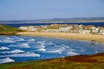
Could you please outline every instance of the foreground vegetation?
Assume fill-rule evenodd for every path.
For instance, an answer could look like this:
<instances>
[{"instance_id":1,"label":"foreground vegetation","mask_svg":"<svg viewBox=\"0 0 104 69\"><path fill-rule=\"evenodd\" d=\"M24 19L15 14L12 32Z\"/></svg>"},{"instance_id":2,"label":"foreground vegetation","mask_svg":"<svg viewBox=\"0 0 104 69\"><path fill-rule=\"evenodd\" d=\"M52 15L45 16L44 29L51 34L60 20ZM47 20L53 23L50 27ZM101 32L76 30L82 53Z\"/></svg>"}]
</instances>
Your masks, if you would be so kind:
<instances>
[{"instance_id":1,"label":"foreground vegetation","mask_svg":"<svg viewBox=\"0 0 104 69\"><path fill-rule=\"evenodd\" d=\"M0 35L11 35L17 33L19 30L16 28L10 26L4 25L0 25Z\"/></svg>"},{"instance_id":2,"label":"foreground vegetation","mask_svg":"<svg viewBox=\"0 0 104 69\"><path fill-rule=\"evenodd\" d=\"M76 56L61 58L49 59L45 60L35 61L24 62L14 63L0 64L0 69L104 69L104 52L103 54L99 54L87 56Z\"/></svg>"}]
</instances>

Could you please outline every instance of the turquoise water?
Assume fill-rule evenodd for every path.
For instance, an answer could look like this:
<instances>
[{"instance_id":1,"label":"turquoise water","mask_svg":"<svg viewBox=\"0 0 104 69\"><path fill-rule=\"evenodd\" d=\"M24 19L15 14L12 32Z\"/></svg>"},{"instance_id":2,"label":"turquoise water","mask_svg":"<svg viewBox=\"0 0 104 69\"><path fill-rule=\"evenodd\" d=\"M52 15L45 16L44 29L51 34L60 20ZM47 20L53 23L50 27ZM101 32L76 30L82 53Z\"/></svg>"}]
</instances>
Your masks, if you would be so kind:
<instances>
[{"instance_id":1,"label":"turquoise water","mask_svg":"<svg viewBox=\"0 0 104 69\"><path fill-rule=\"evenodd\" d=\"M0 63L16 62L26 61L37 60L45 59L56 58L68 56L81 55L87 55L99 53L104 53L104 45L103 43L99 43L87 41L70 40L68 40L55 38L43 37L24 36L0 36Z\"/></svg>"}]
</instances>

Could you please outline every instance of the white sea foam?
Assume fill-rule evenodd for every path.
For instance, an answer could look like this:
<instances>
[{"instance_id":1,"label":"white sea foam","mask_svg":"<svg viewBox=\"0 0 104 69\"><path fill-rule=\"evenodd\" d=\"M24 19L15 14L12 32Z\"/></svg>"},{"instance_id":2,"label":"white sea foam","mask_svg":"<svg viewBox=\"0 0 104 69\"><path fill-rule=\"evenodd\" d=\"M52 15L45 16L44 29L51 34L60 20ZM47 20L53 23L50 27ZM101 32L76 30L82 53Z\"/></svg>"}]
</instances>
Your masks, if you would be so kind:
<instances>
[{"instance_id":1,"label":"white sea foam","mask_svg":"<svg viewBox=\"0 0 104 69\"><path fill-rule=\"evenodd\" d=\"M41 45L37 46L38 50L37 51L45 52L46 51L44 43L41 43Z\"/></svg>"},{"instance_id":2,"label":"white sea foam","mask_svg":"<svg viewBox=\"0 0 104 69\"><path fill-rule=\"evenodd\" d=\"M62 48L66 51L70 51L71 52L75 51L75 49L73 49L69 46L62 44L61 46L65 48Z\"/></svg>"},{"instance_id":3,"label":"white sea foam","mask_svg":"<svg viewBox=\"0 0 104 69\"><path fill-rule=\"evenodd\" d=\"M40 45L41 48L45 48L45 45L43 44Z\"/></svg>"},{"instance_id":4,"label":"white sea foam","mask_svg":"<svg viewBox=\"0 0 104 69\"><path fill-rule=\"evenodd\" d=\"M0 46L0 50L9 50L9 48L7 47L2 46L1 48Z\"/></svg>"},{"instance_id":5,"label":"white sea foam","mask_svg":"<svg viewBox=\"0 0 104 69\"><path fill-rule=\"evenodd\" d=\"M47 42L46 41L46 45L53 45L55 44L51 41Z\"/></svg>"},{"instance_id":6,"label":"white sea foam","mask_svg":"<svg viewBox=\"0 0 104 69\"><path fill-rule=\"evenodd\" d=\"M21 43L14 45L9 45L9 47L13 47L24 48L30 48L29 44L27 43L22 43L20 44Z\"/></svg>"},{"instance_id":7,"label":"white sea foam","mask_svg":"<svg viewBox=\"0 0 104 69\"><path fill-rule=\"evenodd\" d=\"M58 48L57 46L56 48L50 49L47 50L46 53L56 53L60 54L66 49L64 47L60 47Z\"/></svg>"},{"instance_id":8,"label":"white sea foam","mask_svg":"<svg viewBox=\"0 0 104 69\"><path fill-rule=\"evenodd\" d=\"M70 52L67 52L67 55L72 56L78 55L80 54L72 51L68 51Z\"/></svg>"},{"instance_id":9,"label":"white sea foam","mask_svg":"<svg viewBox=\"0 0 104 69\"><path fill-rule=\"evenodd\" d=\"M5 56L12 57L40 57L40 54L37 54L33 52L25 52L27 53L15 54L7 55Z\"/></svg>"},{"instance_id":10,"label":"white sea foam","mask_svg":"<svg viewBox=\"0 0 104 69\"><path fill-rule=\"evenodd\" d=\"M7 37L3 39L2 37L2 40L0 42L8 43L12 43L18 41L24 41L24 39L19 37L11 37L13 38L9 37Z\"/></svg>"},{"instance_id":11,"label":"white sea foam","mask_svg":"<svg viewBox=\"0 0 104 69\"><path fill-rule=\"evenodd\" d=\"M54 53L63 54L61 53L67 49L70 49L70 47L66 45L62 44L63 45L56 45L55 43L55 47L51 48L53 47L48 48L46 52L47 53Z\"/></svg>"},{"instance_id":12,"label":"white sea foam","mask_svg":"<svg viewBox=\"0 0 104 69\"><path fill-rule=\"evenodd\" d=\"M21 53L25 52L25 51L18 49L17 49L10 51L6 51L0 53Z\"/></svg>"},{"instance_id":13,"label":"white sea foam","mask_svg":"<svg viewBox=\"0 0 104 69\"><path fill-rule=\"evenodd\" d=\"M36 51L46 52L45 51L47 50L45 48L41 48Z\"/></svg>"},{"instance_id":14,"label":"white sea foam","mask_svg":"<svg viewBox=\"0 0 104 69\"><path fill-rule=\"evenodd\" d=\"M25 52L25 51L17 49L14 50L10 52L13 53L20 53Z\"/></svg>"},{"instance_id":15,"label":"white sea foam","mask_svg":"<svg viewBox=\"0 0 104 69\"><path fill-rule=\"evenodd\" d=\"M14 39L9 37L5 37L1 39L0 42L3 43L14 43L16 41L12 40Z\"/></svg>"},{"instance_id":16,"label":"white sea foam","mask_svg":"<svg viewBox=\"0 0 104 69\"><path fill-rule=\"evenodd\" d=\"M22 38L14 38L15 41L24 41L24 39Z\"/></svg>"},{"instance_id":17,"label":"white sea foam","mask_svg":"<svg viewBox=\"0 0 104 69\"><path fill-rule=\"evenodd\" d=\"M37 43L43 45L45 45L45 42L43 41L39 41L35 43Z\"/></svg>"},{"instance_id":18,"label":"white sea foam","mask_svg":"<svg viewBox=\"0 0 104 69\"><path fill-rule=\"evenodd\" d=\"M14 62L16 61L8 57L6 58L0 59L0 63L5 63Z\"/></svg>"},{"instance_id":19,"label":"white sea foam","mask_svg":"<svg viewBox=\"0 0 104 69\"><path fill-rule=\"evenodd\" d=\"M24 41L24 38L19 37L15 36L13 36L9 39L16 41Z\"/></svg>"},{"instance_id":20,"label":"white sea foam","mask_svg":"<svg viewBox=\"0 0 104 69\"><path fill-rule=\"evenodd\" d=\"M56 53L61 54L62 52L62 50L49 50L51 51L47 51L47 53Z\"/></svg>"},{"instance_id":21,"label":"white sea foam","mask_svg":"<svg viewBox=\"0 0 104 69\"><path fill-rule=\"evenodd\" d=\"M36 41L34 40L36 39L30 39L27 41L32 42Z\"/></svg>"},{"instance_id":22,"label":"white sea foam","mask_svg":"<svg viewBox=\"0 0 104 69\"><path fill-rule=\"evenodd\" d=\"M0 42L3 43L14 43L16 41L10 40L1 40Z\"/></svg>"},{"instance_id":23,"label":"white sea foam","mask_svg":"<svg viewBox=\"0 0 104 69\"><path fill-rule=\"evenodd\" d=\"M22 53L18 53L6 55L0 55L0 57L40 57L42 55L32 52L26 52Z\"/></svg>"},{"instance_id":24,"label":"white sea foam","mask_svg":"<svg viewBox=\"0 0 104 69\"><path fill-rule=\"evenodd\" d=\"M18 46L20 46L26 48L30 48L29 44L27 43L23 43Z\"/></svg>"},{"instance_id":25,"label":"white sea foam","mask_svg":"<svg viewBox=\"0 0 104 69\"><path fill-rule=\"evenodd\" d=\"M71 48L70 47L64 44L61 44L61 47L67 48Z\"/></svg>"}]
</instances>

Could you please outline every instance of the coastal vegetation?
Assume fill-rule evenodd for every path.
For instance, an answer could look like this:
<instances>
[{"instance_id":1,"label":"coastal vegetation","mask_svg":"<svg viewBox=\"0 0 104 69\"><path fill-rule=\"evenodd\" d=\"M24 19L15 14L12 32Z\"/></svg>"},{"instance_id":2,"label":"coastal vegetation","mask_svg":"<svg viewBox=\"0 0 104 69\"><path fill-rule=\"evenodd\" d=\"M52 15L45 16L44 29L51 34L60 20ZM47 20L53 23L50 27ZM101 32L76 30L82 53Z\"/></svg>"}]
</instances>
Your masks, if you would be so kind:
<instances>
[{"instance_id":1,"label":"coastal vegetation","mask_svg":"<svg viewBox=\"0 0 104 69\"><path fill-rule=\"evenodd\" d=\"M35 61L23 62L12 63L0 64L0 69L104 69L104 60L103 56L104 58L104 53L100 54L93 55L85 56L87 55L83 56L85 55L81 56L80 55L76 56L73 56L61 58L57 58L44 60Z\"/></svg>"},{"instance_id":2,"label":"coastal vegetation","mask_svg":"<svg viewBox=\"0 0 104 69\"><path fill-rule=\"evenodd\" d=\"M9 26L1 24L0 25L0 35L9 35L16 34L19 30L20 32L20 30L14 27Z\"/></svg>"}]
</instances>

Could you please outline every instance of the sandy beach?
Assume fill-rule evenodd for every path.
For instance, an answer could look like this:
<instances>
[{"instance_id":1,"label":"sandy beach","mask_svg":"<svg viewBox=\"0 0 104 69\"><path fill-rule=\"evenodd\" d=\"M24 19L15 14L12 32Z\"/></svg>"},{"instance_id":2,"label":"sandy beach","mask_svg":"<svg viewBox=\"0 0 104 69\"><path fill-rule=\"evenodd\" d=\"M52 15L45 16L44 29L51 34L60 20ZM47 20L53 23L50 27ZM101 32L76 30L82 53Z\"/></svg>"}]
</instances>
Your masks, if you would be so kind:
<instances>
[{"instance_id":1,"label":"sandy beach","mask_svg":"<svg viewBox=\"0 0 104 69\"><path fill-rule=\"evenodd\" d=\"M71 39L84 40L93 41L100 42L104 42L104 35L100 35L88 34L72 33L52 33L38 32L18 32L17 35L21 35L30 36L40 36L44 37L42 36L47 37L51 37L58 38Z\"/></svg>"}]
</instances>

